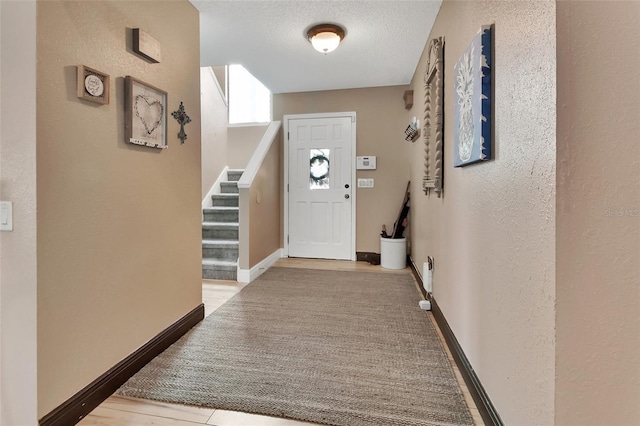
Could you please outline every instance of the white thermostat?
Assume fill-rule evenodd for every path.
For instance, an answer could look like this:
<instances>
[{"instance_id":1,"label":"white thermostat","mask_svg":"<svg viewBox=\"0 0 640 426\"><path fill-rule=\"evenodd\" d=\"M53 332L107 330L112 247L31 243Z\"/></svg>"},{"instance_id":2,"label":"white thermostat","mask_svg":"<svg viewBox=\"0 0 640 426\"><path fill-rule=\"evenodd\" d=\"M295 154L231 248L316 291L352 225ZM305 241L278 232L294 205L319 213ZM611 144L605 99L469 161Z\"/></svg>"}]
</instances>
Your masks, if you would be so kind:
<instances>
[{"instance_id":1,"label":"white thermostat","mask_svg":"<svg viewBox=\"0 0 640 426\"><path fill-rule=\"evenodd\" d=\"M357 156L357 160L356 169L359 170L375 170L376 168L376 156Z\"/></svg>"}]
</instances>

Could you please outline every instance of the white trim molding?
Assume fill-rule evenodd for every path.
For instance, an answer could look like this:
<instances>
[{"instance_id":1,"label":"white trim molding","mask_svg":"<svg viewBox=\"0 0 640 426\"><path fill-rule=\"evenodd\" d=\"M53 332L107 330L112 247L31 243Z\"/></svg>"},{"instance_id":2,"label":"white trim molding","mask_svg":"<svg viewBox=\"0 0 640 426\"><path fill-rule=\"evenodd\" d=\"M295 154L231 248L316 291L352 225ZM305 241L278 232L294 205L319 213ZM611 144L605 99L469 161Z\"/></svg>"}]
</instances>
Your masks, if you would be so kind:
<instances>
[{"instance_id":1,"label":"white trim molding","mask_svg":"<svg viewBox=\"0 0 640 426\"><path fill-rule=\"evenodd\" d=\"M252 183L255 178L262 163L275 139L278 132L281 126L281 121L275 121L270 123L266 131L249 161L238 183L238 188L243 189L250 188Z\"/></svg>"},{"instance_id":2,"label":"white trim molding","mask_svg":"<svg viewBox=\"0 0 640 426\"><path fill-rule=\"evenodd\" d=\"M220 193L221 181L228 181L228 175L229 167L226 165L208 192L205 196L202 201L202 209L207 208L213 206L212 195Z\"/></svg>"},{"instance_id":3,"label":"white trim molding","mask_svg":"<svg viewBox=\"0 0 640 426\"><path fill-rule=\"evenodd\" d=\"M249 270L245 269L241 269L238 265L237 274L237 281L241 283L249 283L253 281L261 275L280 259L284 257L282 248L275 251L270 255L257 264Z\"/></svg>"}]
</instances>

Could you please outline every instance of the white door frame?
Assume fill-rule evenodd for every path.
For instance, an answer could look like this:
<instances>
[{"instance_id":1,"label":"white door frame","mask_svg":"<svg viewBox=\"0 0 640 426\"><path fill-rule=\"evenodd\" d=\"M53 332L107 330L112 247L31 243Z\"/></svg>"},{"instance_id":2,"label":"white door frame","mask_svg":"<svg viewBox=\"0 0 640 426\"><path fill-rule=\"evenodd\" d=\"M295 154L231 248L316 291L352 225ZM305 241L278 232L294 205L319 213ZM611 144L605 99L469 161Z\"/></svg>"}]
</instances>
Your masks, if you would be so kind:
<instances>
[{"instance_id":1,"label":"white door frame","mask_svg":"<svg viewBox=\"0 0 640 426\"><path fill-rule=\"evenodd\" d=\"M289 121L297 119L313 119L342 118L346 117L351 118L352 128L351 136L352 140L352 157L351 196L352 200L351 205L351 220L352 224L351 237L351 247L350 252L352 261L356 261L356 166L356 112L350 112L324 113L284 115L283 119L284 125L283 140L284 138L284 161L283 165L284 171L284 186L283 190L284 194L284 234L283 239L284 243L283 256L288 258L289 254L289 244L288 240L289 230L289 224L288 220L289 212L289 194L288 190L289 176L289 142L288 138L289 128Z\"/></svg>"}]
</instances>

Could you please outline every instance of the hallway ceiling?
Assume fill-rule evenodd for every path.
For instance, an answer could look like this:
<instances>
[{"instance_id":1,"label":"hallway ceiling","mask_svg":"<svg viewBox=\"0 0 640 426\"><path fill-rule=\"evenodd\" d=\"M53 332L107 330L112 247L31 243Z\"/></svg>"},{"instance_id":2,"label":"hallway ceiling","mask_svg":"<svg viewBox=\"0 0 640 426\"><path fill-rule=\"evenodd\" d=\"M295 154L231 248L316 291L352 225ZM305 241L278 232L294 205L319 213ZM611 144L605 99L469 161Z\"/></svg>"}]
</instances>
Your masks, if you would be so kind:
<instances>
[{"instance_id":1,"label":"hallway ceiling","mask_svg":"<svg viewBox=\"0 0 640 426\"><path fill-rule=\"evenodd\" d=\"M302 1L280 0L246 1L239 0L189 0L200 11L201 53L201 66L241 64L274 93L326 90L408 84L412 78L441 4L441 0L395 0L343 1L313 0ZM325 55L314 50L306 38L306 30L313 25L326 22L339 24L346 29L346 37L336 51Z\"/></svg>"}]
</instances>

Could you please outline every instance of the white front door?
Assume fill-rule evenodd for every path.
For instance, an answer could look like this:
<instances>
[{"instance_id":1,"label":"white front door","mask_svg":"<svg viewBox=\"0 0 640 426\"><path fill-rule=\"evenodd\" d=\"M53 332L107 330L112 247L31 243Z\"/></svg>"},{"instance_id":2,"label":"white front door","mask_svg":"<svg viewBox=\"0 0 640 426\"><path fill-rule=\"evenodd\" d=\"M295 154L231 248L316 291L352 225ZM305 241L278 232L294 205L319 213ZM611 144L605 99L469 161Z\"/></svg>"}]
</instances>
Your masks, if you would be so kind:
<instances>
[{"instance_id":1,"label":"white front door","mask_svg":"<svg viewBox=\"0 0 640 426\"><path fill-rule=\"evenodd\" d=\"M345 115L313 118L288 118L288 149L288 205L287 209L288 231L288 256L293 257L355 260L354 227L355 192L354 187L355 115Z\"/></svg>"}]
</instances>

